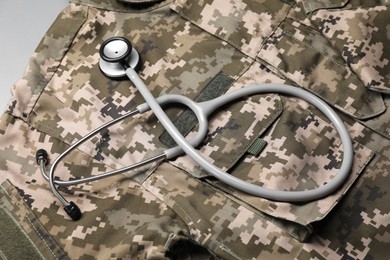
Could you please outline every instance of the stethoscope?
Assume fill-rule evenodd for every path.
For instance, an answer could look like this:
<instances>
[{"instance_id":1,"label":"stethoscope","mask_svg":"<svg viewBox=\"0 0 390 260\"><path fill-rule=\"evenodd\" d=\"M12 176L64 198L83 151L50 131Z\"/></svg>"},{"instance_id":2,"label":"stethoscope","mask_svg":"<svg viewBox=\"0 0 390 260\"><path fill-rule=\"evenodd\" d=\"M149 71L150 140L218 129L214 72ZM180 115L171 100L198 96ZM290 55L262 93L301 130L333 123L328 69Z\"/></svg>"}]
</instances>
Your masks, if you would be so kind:
<instances>
[{"instance_id":1,"label":"stethoscope","mask_svg":"<svg viewBox=\"0 0 390 260\"><path fill-rule=\"evenodd\" d=\"M95 129L73 144L55 159L52 164L48 176L45 169L49 162L47 152L40 148L36 154L36 159L43 177L49 182L52 191L63 205L66 212L73 220L81 219L81 212L79 208L74 202L66 200L57 190L56 185L63 186L77 185L98 180L112 176L161 160L168 160L178 156L184 152L194 160L197 164L214 177L231 186L244 192L267 199L284 202L303 202L312 201L326 196L332 193L347 179L353 163L353 146L348 131L341 120L332 108L319 98L307 91L293 86L281 84L256 84L233 91L208 101L198 103L182 95L170 94L155 98L135 70L140 60L140 56L127 39L122 37L114 37L107 40L101 45L99 67L104 74L111 78L121 78L126 76L130 79L146 101L146 103L137 106L136 109ZM195 149L203 140L207 133L208 125L208 116L217 109L226 104L239 99L256 94L267 93L271 92L280 93L298 97L314 105L328 117L340 135L343 151L343 159L338 174L324 185L311 190L297 191L284 191L265 188L245 181L231 175L209 162ZM54 179L55 170L59 162L74 149L101 131L131 116L143 113L150 110L153 112L163 126L177 144L177 146L166 150L160 154L140 162L115 170L95 176L65 181ZM188 142L176 128L160 106L173 103L183 104L194 112L199 122L199 130L193 139Z\"/></svg>"}]
</instances>

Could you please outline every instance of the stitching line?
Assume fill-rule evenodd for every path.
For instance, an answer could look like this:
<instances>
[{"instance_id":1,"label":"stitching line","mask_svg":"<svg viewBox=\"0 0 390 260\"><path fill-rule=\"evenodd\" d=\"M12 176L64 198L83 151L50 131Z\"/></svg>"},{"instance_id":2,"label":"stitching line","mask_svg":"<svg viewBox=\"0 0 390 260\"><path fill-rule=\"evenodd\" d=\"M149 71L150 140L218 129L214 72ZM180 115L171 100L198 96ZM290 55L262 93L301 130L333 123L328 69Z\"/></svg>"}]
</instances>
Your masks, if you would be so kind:
<instances>
[{"instance_id":1,"label":"stitching line","mask_svg":"<svg viewBox=\"0 0 390 260\"><path fill-rule=\"evenodd\" d=\"M26 217L35 231L41 239L52 254L52 255L58 259L58 257L50 247L47 243L46 241L35 226L30 218L28 216Z\"/></svg>"}]
</instances>

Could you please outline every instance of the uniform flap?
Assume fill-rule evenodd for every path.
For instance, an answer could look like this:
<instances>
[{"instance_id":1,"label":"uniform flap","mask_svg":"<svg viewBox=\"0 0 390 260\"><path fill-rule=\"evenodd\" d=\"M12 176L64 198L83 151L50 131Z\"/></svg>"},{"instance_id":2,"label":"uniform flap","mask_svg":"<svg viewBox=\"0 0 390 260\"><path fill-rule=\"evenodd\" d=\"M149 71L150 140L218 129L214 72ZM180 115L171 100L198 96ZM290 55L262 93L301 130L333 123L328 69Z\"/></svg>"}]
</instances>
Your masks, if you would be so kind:
<instances>
[{"instance_id":1,"label":"uniform flap","mask_svg":"<svg viewBox=\"0 0 390 260\"><path fill-rule=\"evenodd\" d=\"M221 111L211 118L208 136L206 138L204 145L199 148L200 152L210 161L212 161L218 167L224 170L232 169L247 153L254 143L257 142L259 136L267 130L279 117L283 111L282 102L280 96L275 94L265 94L263 95L254 95L243 101L226 106L225 110ZM193 176L199 178L210 176L210 174L203 169L190 158L186 156L178 158L171 163L187 171ZM188 135L193 136L193 132ZM262 109L259 109L260 105Z\"/></svg>"},{"instance_id":2,"label":"uniform flap","mask_svg":"<svg viewBox=\"0 0 390 260\"><path fill-rule=\"evenodd\" d=\"M321 9L332 8L339 8L344 6L350 1L348 0L302 0L302 3L307 14L308 13Z\"/></svg>"},{"instance_id":3,"label":"uniform flap","mask_svg":"<svg viewBox=\"0 0 390 260\"><path fill-rule=\"evenodd\" d=\"M129 13L141 13L149 11L164 5L169 4L169 0L163 1L165 0L109 0L105 1L95 0L68 0L72 3L90 6L95 8L104 10L109 11Z\"/></svg>"},{"instance_id":4,"label":"uniform flap","mask_svg":"<svg viewBox=\"0 0 390 260\"><path fill-rule=\"evenodd\" d=\"M120 2L130 4L140 4L138 5L147 4L152 4L161 2L163 0L117 0Z\"/></svg>"}]
</instances>

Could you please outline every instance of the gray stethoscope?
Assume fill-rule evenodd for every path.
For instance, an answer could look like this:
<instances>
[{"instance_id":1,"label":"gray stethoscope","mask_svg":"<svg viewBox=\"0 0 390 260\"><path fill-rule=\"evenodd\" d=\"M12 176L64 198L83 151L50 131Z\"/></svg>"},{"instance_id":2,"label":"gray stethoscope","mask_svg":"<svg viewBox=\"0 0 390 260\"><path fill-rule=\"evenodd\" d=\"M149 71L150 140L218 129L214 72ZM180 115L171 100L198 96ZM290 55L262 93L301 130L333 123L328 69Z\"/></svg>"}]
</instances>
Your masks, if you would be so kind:
<instances>
[{"instance_id":1,"label":"gray stethoscope","mask_svg":"<svg viewBox=\"0 0 390 260\"><path fill-rule=\"evenodd\" d=\"M342 121L330 106L309 92L296 87L280 84L256 84L233 91L209 101L198 103L182 95L170 94L155 98L135 71L140 59L139 54L125 37L114 37L107 40L101 45L100 52L101 58L99 64L101 70L107 77L118 78L127 76L145 99L146 103L137 106L135 110L109 122L92 131L72 145L54 160L48 176L45 167L49 162L47 152L40 148L35 155L43 177L48 181L53 192L64 206L65 211L74 220L81 219L81 211L74 202L68 202L57 190L56 185L65 186L75 185L94 181L108 177L143 166L152 162L165 159L169 160L185 152L189 156L200 166L217 179L235 188L250 194L271 200L287 202L302 202L315 200L327 196L336 190L347 178L351 169L353 160L353 148L350 136ZM280 93L298 97L314 105L326 115L336 128L341 138L343 150L343 160L338 173L334 178L322 186L311 190L299 191L287 191L273 190L249 183L233 176L215 166L206 160L194 147L198 146L206 135L208 127L208 116L217 109L223 105L244 97L256 94L272 92ZM140 114L151 110L174 140L178 146L166 150L158 155L135 164L95 176L65 181L54 179L55 170L59 162L74 149L99 132L135 114ZM160 106L171 103L180 103L191 109L195 114L199 122L199 129L195 137L188 142L176 128Z\"/></svg>"}]
</instances>

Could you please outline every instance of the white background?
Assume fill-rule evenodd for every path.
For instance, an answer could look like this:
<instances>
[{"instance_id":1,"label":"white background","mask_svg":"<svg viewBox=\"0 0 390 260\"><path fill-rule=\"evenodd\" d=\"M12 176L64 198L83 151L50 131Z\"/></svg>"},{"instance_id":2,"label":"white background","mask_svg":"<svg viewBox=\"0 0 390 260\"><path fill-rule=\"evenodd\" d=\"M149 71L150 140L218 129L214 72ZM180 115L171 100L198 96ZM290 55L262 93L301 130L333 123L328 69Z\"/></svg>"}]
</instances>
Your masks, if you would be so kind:
<instances>
[{"instance_id":1,"label":"white background","mask_svg":"<svg viewBox=\"0 0 390 260\"><path fill-rule=\"evenodd\" d=\"M10 90L12 86L17 80L21 78L30 58L41 39L58 15L68 4L68 0L0 0L0 116L6 108L7 101L11 98L11 94Z\"/></svg>"}]
</instances>

